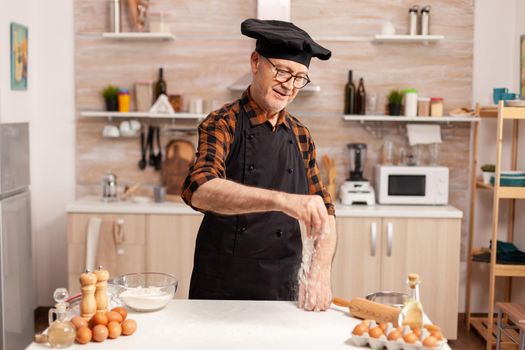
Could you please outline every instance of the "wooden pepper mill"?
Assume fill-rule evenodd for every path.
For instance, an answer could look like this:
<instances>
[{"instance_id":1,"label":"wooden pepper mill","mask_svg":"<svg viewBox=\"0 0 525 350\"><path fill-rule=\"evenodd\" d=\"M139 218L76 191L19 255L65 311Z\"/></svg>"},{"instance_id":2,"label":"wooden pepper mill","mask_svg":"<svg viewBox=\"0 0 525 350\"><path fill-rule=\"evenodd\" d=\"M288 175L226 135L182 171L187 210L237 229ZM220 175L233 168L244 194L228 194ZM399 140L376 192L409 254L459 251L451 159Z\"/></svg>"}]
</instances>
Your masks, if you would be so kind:
<instances>
[{"instance_id":1,"label":"wooden pepper mill","mask_svg":"<svg viewBox=\"0 0 525 350\"><path fill-rule=\"evenodd\" d=\"M95 296L96 304L96 308L97 312L104 312L108 311L108 305L107 286L107 282L109 278L109 271L102 269L102 266L99 266L97 270L93 271L97 278Z\"/></svg>"},{"instance_id":2,"label":"wooden pepper mill","mask_svg":"<svg viewBox=\"0 0 525 350\"><path fill-rule=\"evenodd\" d=\"M85 319L89 320L96 313L97 307L95 298L95 294L97 279L96 275L88 270L82 274L79 279L81 284L81 288L82 296L80 306L80 315Z\"/></svg>"}]
</instances>

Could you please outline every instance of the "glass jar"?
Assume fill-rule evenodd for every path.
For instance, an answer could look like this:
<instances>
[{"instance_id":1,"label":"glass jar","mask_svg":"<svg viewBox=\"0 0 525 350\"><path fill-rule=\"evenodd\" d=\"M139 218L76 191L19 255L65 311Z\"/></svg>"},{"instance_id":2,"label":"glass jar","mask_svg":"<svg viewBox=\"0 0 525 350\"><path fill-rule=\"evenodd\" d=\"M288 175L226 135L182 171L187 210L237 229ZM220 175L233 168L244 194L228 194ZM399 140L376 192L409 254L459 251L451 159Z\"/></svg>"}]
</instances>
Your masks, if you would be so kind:
<instances>
[{"instance_id":1,"label":"glass jar","mask_svg":"<svg viewBox=\"0 0 525 350\"><path fill-rule=\"evenodd\" d=\"M130 108L130 97L129 90L127 89L121 88L120 90L119 88L118 98L119 112L129 112Z\"/></svg>"},{"instance_id":2,"label":"glass jar","mask_svg":"<svg viewBox=\"0 0 525 350\"><path fill-rule=\"evenodd\" d=\"M439 117L443 116L443 98L437 97L432 97L431 100L430 115L433 117Z\"/></svg>"},{"instance_id":3,"label":"glass jar","mask_svg":"<svg viewBox=\"0 0 525 350\"><path fill-rule=\"evenodd\" d=\"M417 115L420 116L429 116L430 114L430 98L428 97L419 97L418 100L418 110Z\"/></svg>"},{"instance_id":4,"label":"glass jar","mask_svg":"<svg viewBox=\"0 0 525 350\"><path fill-rule=\"evenodd\" d=\"M168 14L164 12L155 12L150 14L149 15L149 30L150 32L159 33L166 33L170 32L170 25L167 21Z\"/></svg>"}]
</instances>

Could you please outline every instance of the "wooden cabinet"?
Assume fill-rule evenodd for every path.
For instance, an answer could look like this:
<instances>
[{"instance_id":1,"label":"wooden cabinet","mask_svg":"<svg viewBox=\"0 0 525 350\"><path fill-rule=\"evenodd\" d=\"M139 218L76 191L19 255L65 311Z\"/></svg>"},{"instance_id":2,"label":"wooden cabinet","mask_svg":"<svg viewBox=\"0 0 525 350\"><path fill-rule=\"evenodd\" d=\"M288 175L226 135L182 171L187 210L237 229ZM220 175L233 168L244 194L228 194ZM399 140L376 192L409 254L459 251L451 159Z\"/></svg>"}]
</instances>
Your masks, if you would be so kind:
<instances>
[{"instance_id":1,"label":"wooden cabinet","mask_svg":"<svg viewBox=\"0 0 525 350\"><path fill-rule=\"evenodd\" d=\"M147 230L148 234L146 248L146 267L148 271L163 272L170 273L176 276L179 280L178 289L176 293L176 298L184 299L188 297L190 279L193 267L193 261L195 245L195 241L200 224L202 220L203 215L147 215Z\"/></svg>"},{"instance_id":2,"label":"wooden cabinet","mask_svg":"<svg viewBox=\"0 0 525 350\"><path fill-rule=\"evenodd\" d=\"M117 255L117 275L128 273L145 271L145 256L146 236L145 215L137 214L75 214L68 215L68 288L70 293L73 294L80 292L79 275L84 272L86 265L86 249L87 233L90 219L95 218L99 218L103 221L118 222L122 225L123 239L123 243L119 246L121 254Z\"/></svg>"},{"instance_id":3,"label":"wooden cabinet","mask_svg":"<svg viewBox=\"0 0 525 350\"><path fill-rule=\"evenodd\" d=\"M364 296L369 293L380 291L406 291L406 276L411 272L419 273L421 279L421 299L426 313L433 322L441 326L446 337L455 340L457 333L458 293L459 283L460 219L430 218L366 218L345 217L337 219L339 240L332 270L333 295L350 299L356 296Z\"/></svg>"}]
</instances>

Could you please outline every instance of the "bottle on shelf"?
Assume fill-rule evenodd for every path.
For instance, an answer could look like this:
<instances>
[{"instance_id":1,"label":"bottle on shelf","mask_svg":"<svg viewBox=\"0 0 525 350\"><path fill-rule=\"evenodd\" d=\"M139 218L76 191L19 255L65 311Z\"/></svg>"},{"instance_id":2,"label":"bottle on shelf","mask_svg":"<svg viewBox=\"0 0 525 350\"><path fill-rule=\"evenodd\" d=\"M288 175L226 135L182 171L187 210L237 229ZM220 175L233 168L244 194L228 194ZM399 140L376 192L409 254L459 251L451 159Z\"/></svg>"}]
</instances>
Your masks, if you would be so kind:
<instances>
[{"instance_id":1,"label":"bottle on shelf","mask_svg":"<svg viewBox=\"0 0 525 350\"><path fill-rule=\"evenodd\" d=\"M66 300L70 296L67 290L63 288L57 288L53 295L56 302L55 308L49 310L49 327L47 333L47 339L51 348L64 348L72 345L76 336L76 332L74 324L66 318L67 308L67 304ZM56 320L53 320L53 315L56 314Z\"/></svg>"},{"instance_id":2,"label":"bottle on shelf","mask_svg":"<svg viewBox=\"0 0 525 350\"><path fill-rule=\"evenodd\" d=\"M399 323L404 326L406 325L413 329L421 329L423 326L423 309L422 305L420 301L419 292L419 286L420 282L419 275L411 272L408 276L407 284L409 288L409 295L401 311L400 317L402 317L402 322Z\"/></svg>"},{"instance_id":3,"label":"bottle on shelf","mask_svg":"<svg viewBox=\"0 0 525 350\"><path fill-rule=\"evenodd\" d=\"M364 79L360 77L359 83L356 94L355 101L355 114L361 115L365 115L366 113L366 93L364 83Z\"/></svg>"},{"instance_id":4,"label":"bottle on shelf","mask_svg":"<svg viewBox=\"0 0 525 350\"><path fill-rule=\"evenodd\" d=\"M167 85L165 79L164 81L163 72L163 67L159 68L159 77L156 83L155 84L155 99L156 101L161 94L167 95Z\"/></svg>"},{"instance_id":5,"label":"bottle on shelf","mask_svg":"<svg viewBox=\"0 0 525 350\"><path fill-rule=\"evenodd\" d=\"M356 88L353 82L352 75L352 70L349 70L348 75L348 81L346 85L345 86L345 99L344 114L348 115L355 114L355 100Z\"/></svg>"}]
</instances>

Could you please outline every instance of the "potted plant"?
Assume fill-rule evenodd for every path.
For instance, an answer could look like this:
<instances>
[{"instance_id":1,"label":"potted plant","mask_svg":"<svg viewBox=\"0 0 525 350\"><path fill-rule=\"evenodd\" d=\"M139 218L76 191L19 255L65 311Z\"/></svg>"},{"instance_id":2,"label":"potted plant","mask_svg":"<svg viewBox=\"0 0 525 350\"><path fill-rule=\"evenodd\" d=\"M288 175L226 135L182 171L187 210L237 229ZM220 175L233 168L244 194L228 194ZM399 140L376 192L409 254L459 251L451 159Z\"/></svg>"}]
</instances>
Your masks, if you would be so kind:
<instances>
[{"instance_id":1,"label":"potted plant","mask_svg":"<svg viewBox=\"0 0 525 350\"><path fill-rule=\"evenodd\" d=\"M495 170L495 165L493 164L485 164L481 166L483 181L484 184L490 184L491 177L494 176Z\"/></svg>"},{"instance_id":2,"label":"potted plant","mask_svg":"<svg viewBox=\"0 0 525 350\"><path fill-rule=\"evenodd\" d=\"M388 98L388 111L389 115L394 116L399 116L401 113L401 106L403 98L403 94L401 91L397 90L392 90L388 95L387 100Z\"/></svg>"},{"instance_id":3,"label":"potted plant","mask_svg":"<svg viewBox=\"0 0 525 350\"><path fill-rule=\"evenodd\" d=\"M105 102L107 111L118 111L118 87L110 85L109 84L102 92Z\"/></svg>"}]
</instances>

